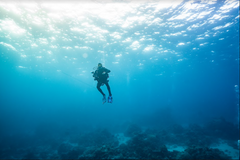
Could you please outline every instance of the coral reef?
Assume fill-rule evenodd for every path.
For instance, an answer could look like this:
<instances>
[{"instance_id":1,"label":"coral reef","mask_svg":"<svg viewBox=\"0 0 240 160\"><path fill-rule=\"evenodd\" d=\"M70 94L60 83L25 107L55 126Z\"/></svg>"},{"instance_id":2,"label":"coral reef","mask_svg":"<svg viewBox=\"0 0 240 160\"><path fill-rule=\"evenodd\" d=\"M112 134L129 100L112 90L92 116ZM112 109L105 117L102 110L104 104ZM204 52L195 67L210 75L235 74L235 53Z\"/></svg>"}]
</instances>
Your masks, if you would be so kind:
<instances>
[{"instance_id":1,"label":"coral reef","mask_svg":"<svg viewBox=\"0 0 240 160\"><path fill-rule=\"evenodd\" d=\"M177 159L182 159L187 160L187 159L191 160L194 159L199 160L203 159L220 160L231 159L231 157L227 156L224 152L217 149L211 149L207 147L192 147L188 148L183 152L177 155Z\"/></svg>"},{"instance_id":2,"label":"coral reef","mask_svg":"<svg viewBox=\"0 0 240 160\"><path fill-rule=\"evenodd\" d=\"M112 133L107 129L101 128L79 133L69 132L63 136L62 134L59 135L51 133L51 140L47 135L48 142L46 142L46 138L40 139L44 135L39 136L40 132L40 127L36 135L14 135L2 137L0 140L0 158L3 159L231 159L229 150L220 150L216 148L211 148L212 144L216 146L224 141L225 142L232 146L237 147L237 140L236 133L229 133L237 130L235 125L220 118L221 119L215 119L205 125L201 126L198 124L189 124L188 126L184 127L179 124L175 124L163 129L158 126L155 128L143 128L136 124L129 124L125 131L122 133ZM179 146L186 148L178 151ZM168 146L174 146L173 149L169 150Z\"/></svg>"}]
</instances>

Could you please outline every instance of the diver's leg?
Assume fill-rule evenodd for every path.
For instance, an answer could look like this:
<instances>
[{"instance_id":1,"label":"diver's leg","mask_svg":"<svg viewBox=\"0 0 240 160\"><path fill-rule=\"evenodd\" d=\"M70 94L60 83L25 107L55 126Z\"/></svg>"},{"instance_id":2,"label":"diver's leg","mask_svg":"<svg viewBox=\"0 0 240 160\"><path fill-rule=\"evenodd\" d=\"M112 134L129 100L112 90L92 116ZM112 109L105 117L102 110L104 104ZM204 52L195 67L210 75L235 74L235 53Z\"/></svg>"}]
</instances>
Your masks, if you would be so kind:
<instances>
[{"instance_id":1,"label":"diver's leg","mask_svg":"<svg viewBox=\"0 0 240 160\"><path fill-rule=\"evenodd\" d=\"M109 94L109 96L112 96L110 87L107 81L105 84L107 87Z\"/></svg>"},{"instance_id":2,"label":"diver's leg","mask_svg":"<svg viewBox=\"0 0 240 160\"><path fill-rule=\"evenodd\" d=\"M104 96L105 96L105 95L101 89L100 87L102 83L100 82L97 83L97 88L100 93Z\"/></svg>"}]
</instances>

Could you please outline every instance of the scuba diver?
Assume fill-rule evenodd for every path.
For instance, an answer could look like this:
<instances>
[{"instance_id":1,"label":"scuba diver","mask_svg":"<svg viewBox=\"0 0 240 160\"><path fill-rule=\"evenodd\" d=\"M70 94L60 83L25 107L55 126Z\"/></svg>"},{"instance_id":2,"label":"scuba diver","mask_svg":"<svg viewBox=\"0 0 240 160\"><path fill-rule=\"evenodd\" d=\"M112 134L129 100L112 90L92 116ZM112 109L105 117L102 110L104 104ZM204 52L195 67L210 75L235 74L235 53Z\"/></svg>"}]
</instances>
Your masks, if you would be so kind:
<instances>
[{"instance_id":1,"label":"scuba diver","mask_svg":"<svg viewBox=\"0 0 240 160\"><path fill-rule=\"evenodd\" d=\"M108 103L112 103L112 96L109 84L108 85L109 80L107 80L109 77L108 73L110 73L110 70L106 69L108 68L103 67L101 63L98 63L98 66L95 72L92 72L94 79L95 80L97 80L98 81L97 86L98 91L103 95L103 100L102 98L103 104L106 102L106 97L104 93L103 92L100 87L104 85L104 83L107 87L109 93L108 102Z\"/></svg>"}]
</instances>

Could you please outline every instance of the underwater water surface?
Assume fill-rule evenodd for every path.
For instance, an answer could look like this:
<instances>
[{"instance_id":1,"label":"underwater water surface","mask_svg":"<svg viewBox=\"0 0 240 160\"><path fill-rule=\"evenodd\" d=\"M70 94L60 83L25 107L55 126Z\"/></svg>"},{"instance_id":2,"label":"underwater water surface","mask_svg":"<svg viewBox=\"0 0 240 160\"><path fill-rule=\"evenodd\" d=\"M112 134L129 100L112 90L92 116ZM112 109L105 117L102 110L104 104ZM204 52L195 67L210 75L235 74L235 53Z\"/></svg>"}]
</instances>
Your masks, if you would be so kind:
<instances>
[{"instance_id":1,"label":"underwater water surface","mask_svg":"<svg viewBox=\"0 0 240 160\"><path fill-rule=\"evenodd\" d=\"M239 159L239 153L239 0L209 0L133 1L52 1L0 2L0 131L0 159L176 159ZM102 95L97 89L97 84L91 72L95 70L99 62L110 71L109 82L114 103L102 103ZM108 98L108 91L105 85L101 87Z\"/></svg>"}]
</instances>

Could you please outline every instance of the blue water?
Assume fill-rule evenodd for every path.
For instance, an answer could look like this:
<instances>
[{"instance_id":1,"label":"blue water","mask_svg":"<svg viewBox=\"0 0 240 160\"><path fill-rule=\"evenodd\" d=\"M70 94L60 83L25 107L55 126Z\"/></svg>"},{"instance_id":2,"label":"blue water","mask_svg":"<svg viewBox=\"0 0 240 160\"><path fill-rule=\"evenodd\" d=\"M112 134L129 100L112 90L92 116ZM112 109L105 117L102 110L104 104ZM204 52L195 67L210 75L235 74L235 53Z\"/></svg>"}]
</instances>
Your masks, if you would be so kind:
<instances>
[{"instance_id":1,"label":"blue water","mask_svg":"<svg viewBox=\"0 0 240 160\"><path fill-rule=\"evenodd\" d=\"M201 125L207 123L213 119L221 117L230 123L238 124L239 120L239 6L238 0L226 1L178 1L168 2L107 2L77 3L76 1L70 2L39 2L15 3L0 2L0 74L0 134L2 138L14 135L24 135L41 136L36 139L49 135L68 132L69 134L61 134L62 138L97 128L105 128L112 133L124 132L123 124L132 123L144 128L152 127L163 128L176 123L185 126L194 123ZM99 62L110 71L109 76L109 83L113 96L113 103L102 104L102 96L97 89L91 73ZM12 151L7 157L20 158ZM104 93L108 95L106 86L102 86ZM4 158L5 151L1 151L1 157Z\"/></svg>"}]
</instances>

